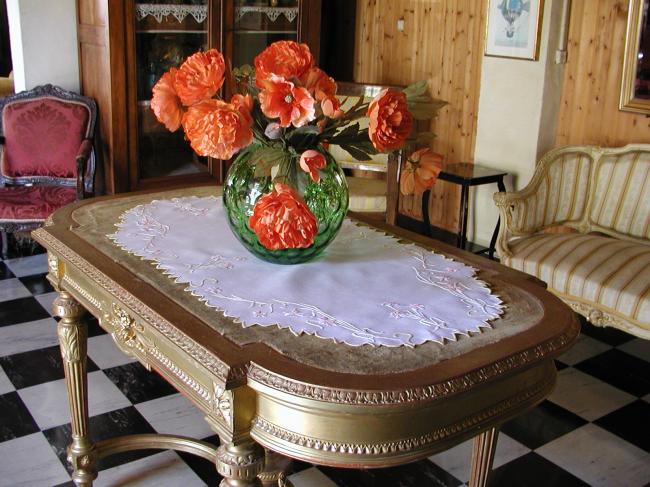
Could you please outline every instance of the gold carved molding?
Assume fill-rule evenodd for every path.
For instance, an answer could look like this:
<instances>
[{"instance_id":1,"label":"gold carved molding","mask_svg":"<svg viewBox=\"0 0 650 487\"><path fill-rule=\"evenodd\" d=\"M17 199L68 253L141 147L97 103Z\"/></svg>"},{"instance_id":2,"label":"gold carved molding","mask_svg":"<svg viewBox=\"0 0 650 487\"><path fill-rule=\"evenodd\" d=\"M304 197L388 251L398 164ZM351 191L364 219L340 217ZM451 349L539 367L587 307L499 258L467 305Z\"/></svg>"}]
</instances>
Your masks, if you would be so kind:
<instances>
[{"instance_id":1,"label":"gold carved molding","mask_svg":"<svg viewBox=\"0 0 650 487\"><path fill-rule=\"evenodd\" d=\"M187 336L158 314L145 305L122 287L103 273L99 271L87 261L61 243L44 229L40 228L34 231L34 235L50 249L54 251L77 268L85 275L105 291L127 306L139 317L161 333L181 349L187 353L201 365L214 374L224 382L230 380L245 379L247 368L244 366L231 368L216 356Z\"/></svg>"},{"instance_id":2,"label":"gold carved molding","mask_svg":"<svg viewBox=\"0 0 650 487\"><path fill-rule=\"evenodd\" d=\"M182 382L189 387L208 403L211 399L211 393L198 382L188 375L183 369L178 366L168 357L155 347L152 347L149 351L149 353L153 358Z\"/></svg>"},{"instance_id":3,"label":"gold carved molding","mask_svg":"<svg viewBox=\"0 0 650 487\"><path fill-rule=\"evenodd\" d=\"M275 374L253 363L249 368L248 378L274 389L297 396L332 403L355 405L395 405L427 400L431 400L461 393L517 368L540 361L549 355L571 343L578 332L577 328L567 333L520 353L512 355L460 377L456 377L440 383L424 387L420 387L402 390L377 392L368 390L362 391L310 385Z\"/></svg>"},{"instance_id":4,"label":"gold carved molding","mask_svg":"<svg viewBox=\"0 0 650 487\"><path fill-rule=\"evenodd\" d=\"M226 478L220 485L224 486L237 485L250 485L262 471L264 467L264 450L258 445L251 442L236 445L232 444L222 445L217 449L216 460L217 472ZM235 482L231 484L229 481L231 479Z\"/></svg>"},{"instance_id":5,"label":"gold carved molding","mask_svg":"<svg viewBox=\"0 0 650 487\"><path fill-rule=\"evenodd\" d=\"M58 259L55 255L50 252L48 252L48 269L50 274L51 274L58 279L60 278L59 273L59 263Z\"/></svg>"},{"instance_id":6,"label":"gold carved molding","mask_svg":"<svg viewBox=\"0 0 650 487\"><path fill-rule=\"evenodd\" d=\"M86 344L87 332L85 327L74 326L66 324L62 320L57 329L57 333L59 340L61 354L63 359L69 362L80 362L86 355Z\"/></svg>"},{"instance_id":7,"label":"gold carved molding","mask_svg":"<svg viewBox=\"0 0 650 487\"><path fill-rule=\"evenodd\" d=\"M293 432L278 426L258 416L254 418L251 431L251 436L265 446L269 443L263 439L270 437L281 440L296 446L303 450L312 450L311 459L320 452L329 452L347 456L356 456L385 458L387 455L422 450L444 439L476 427L522 404L538 398L542 395L549 392L555 381L555 376L540 381L532 387L521 392L473 415L466 417L455 423L439 428L420 436L393 441L370 443L353 443L330 441L326 439L312 437Z\"/></svg>"},{"instance_id":8,"label":"gold carved molding","mask_svg":"<svg viewBox=\"0 0 650 487\"><path fill-rule=\"evenodd\" d=\"M152 358L164 368L208 403L213 399L210 392L166 355L146 336L144 327L140 324L126 311L113 302L112 313L105 318L112 331L111 336L118 345L125 353L133 355L133 350L140 352L137 357L143 360Z\"/></svg>"},{"instance_id":9,"label":"gold carved molding","mask_svg":"<svg viewBox=\"0 0 650 487\"><path fill-rule=\"evenodd\" d=\"M102 305L100 301L93 296L79 284L67 275L64 275L62 281L70 285L70 287L76 291L89 303L93 306L99 311L103 310L102 309Z\"/></svg>"},{"instance_id":10,"label":"gold carved molding","mask_svg":"<svg viewBox=\"0 0 650 487\"><path fill-rule=\"evenodd\" d=\"M146 355L149 350L154 348L152 344L144 335L144 327L136 322L132 316L117 304L113 303L111 314L106 317L111 330L111 335L114 340L120 347L124 351L130 355L134 355L128 349L140 351L142 355Z\"/></svg>"},{"instance_id":11,"label":"gold carved molding","mask_svg":"<svg viewBox=\"0 0 650 487\"><path fill-rule=\"evenodd\" d=\"M232 411L233 407L232 402L232 392L224 389L220 384L214 383L213 388L214 392L213 397L213 409L219 413L226 423L227 427L233 428L233 416Z\"/></svg>"},{"instance_id":12,"label":"gold carved molding","mask_svg":"<svg viewBox=\"0 0 650 487\"><path fill-rule=\"evenodd\" d=\"M584 316L588 321L594 325L602 327L612 327L627 331L627 332L645 339L650 339L650 330L646 329L635 323L601 309L598 309L595 304L587 303L573 299L565 294L553 292L557 295L576 312Z\"/></svg>"}]
</instances>

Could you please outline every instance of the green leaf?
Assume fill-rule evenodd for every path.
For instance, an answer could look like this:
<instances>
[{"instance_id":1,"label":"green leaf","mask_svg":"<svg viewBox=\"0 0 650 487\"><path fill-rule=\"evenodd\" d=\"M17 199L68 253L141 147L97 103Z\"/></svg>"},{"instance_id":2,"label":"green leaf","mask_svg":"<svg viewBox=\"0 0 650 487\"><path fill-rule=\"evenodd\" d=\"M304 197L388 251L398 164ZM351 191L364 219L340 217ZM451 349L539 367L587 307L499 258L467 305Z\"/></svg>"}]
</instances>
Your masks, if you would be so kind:
<instances>
[{"instance_id":1,"label":"green leaf","mask_svg":"<svg viewBox=\"0 0 650 487\"><path fill-rule=\"evenodd\" d=\"M287 137L289 143L301 152L305 147L309 147L317 144L317 138L320 133L318 127L311 125L305 125L290 131Z\"/></svg>"},{"instance_id":2,"label":"green leaf","mask_svg":"<svg viewBox=\"0 0 650 487\"><path fill-rule=\"evenodd\" d=\"M425 120L429 119L434 118L439 110L448 103L440 100L431 100L424 102L418 102L408 103L408 107L409 111L413 117L417 120Z\"/></svg>"},{"instance_id":3,"label":"green leaf","mask_svg":"<svg viewBox=\"0 0 650 487\"><path fill-rule=\"evenodd\" d=\"M364 140L354 143L353 145L358 148L370 155L374 155L379 153L379 152L374 146L370 140L366 138L366 140Z\"/></svg>"},{"instance_id":4,"label":"green leaf","mask_svg":"<svg viewBox=\"0 0 650 487\"><path fill-rule=\"evenodd\" d=\"M428 80L421 80L408 86L403 90L407 98L407 100L424 95L427 91L428 87Z\"/></svg>"},{"instance_id":5,"label":"green leaf","mask_svg":"<svg viewBox=\"0 0 650 487\"><path fill-rule=\"evenodd\" d=\"M246 64L241 66L233 68L233 73L235 77L239 78L248 77L254 74L254 68L250 65Z\"/></svg>"},{"instance_id":6,"label":"green leaf","mask_svg":"<svg viewBox=\"0 0 650 487\"><path fill-rule=\"evenodd\" d=\"M335 138L339 137L343 138L357 135L359 133L360 127L360 126L358 122L357 123L351 124L342 129L342 130L335 135Z\"/></svg>"},{"instance_id":7,"label":"green leaf","mask_svg":"<svg viewBox=\"0 0 650 487\"><path fill-rule=\"evenodd\" d=\"M249 160L249 164L254 167L254 177L266 177L271 175L272 168L280 164L287 156L286 152L282 148L276 147L261 147L255 151Z\"/></svg>"},{"instance_id":8,"label":"green leaf","mask_svg":"<svg viewBox=\"0 0 650 487\"><path fill-rule=\"evenodd\" d=\"M291 132L290 137L291 137L295 134L299 135L302 134L317 134L319 133L319 129L317 126L313 125L304 125L300 127L295 129Z\"/></svg>"},{"instance_id":9,"label":"green leaf","mask_svg":"<svg viewBox=\"0 0 650 487\"><path fill-rule=\"evenodd\" d=\"M349 145L340 145L340 148L346 151L353 157L357 160L362 161L366 161L370 159L370 157L367 153L360 149L356 147Z\"/></svg>"}]
</instances>

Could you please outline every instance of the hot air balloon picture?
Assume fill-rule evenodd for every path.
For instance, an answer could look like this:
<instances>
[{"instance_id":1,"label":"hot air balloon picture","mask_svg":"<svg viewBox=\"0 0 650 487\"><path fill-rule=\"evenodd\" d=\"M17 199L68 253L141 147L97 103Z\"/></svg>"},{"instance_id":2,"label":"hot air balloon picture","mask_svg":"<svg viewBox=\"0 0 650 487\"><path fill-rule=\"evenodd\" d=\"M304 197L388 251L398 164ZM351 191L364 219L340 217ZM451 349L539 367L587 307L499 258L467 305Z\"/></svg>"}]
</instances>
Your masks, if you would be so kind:
<instances>
[{"instance_id":1,"label":"hot air balloon picture","mask_svg":"<svg viewBox=\"0 0 650 487\"><path fill-rule=\"evenodd\" d=\"M541 15L543 8L543 0L489 0L485 54L491 56L536 60L538 56Z\"/></svg>"}]
</instances>

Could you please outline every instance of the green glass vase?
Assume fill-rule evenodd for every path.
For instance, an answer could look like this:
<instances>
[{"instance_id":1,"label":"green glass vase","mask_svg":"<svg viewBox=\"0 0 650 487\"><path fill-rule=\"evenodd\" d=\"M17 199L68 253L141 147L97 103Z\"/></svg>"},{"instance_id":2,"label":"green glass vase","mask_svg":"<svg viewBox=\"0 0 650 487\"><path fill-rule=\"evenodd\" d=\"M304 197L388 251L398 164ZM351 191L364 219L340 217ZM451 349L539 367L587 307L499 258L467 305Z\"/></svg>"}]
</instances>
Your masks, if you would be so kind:
<instances>
[{"instance_id":1,"label":"green glass vase","mask_svg":"<svg viewBox=\"0 0 650 487\"><path fill-rule=\"evenodd\" d=\"M254 144L240 153L229 169L224 186L223 199L230 227L233 232L246 249L262 260L279 264L294 264L306 262L320 255L332 241L338 232L348 209L348 188L344 173L332 156L326 150L318 149L326 157L326 166L320 170L320 180L317 184L311 180L308 174L300 169L296 156L290 163L292 185L300 195L317 220L318 229L312 245L305 248L295 248L275 250L268 249L261 244L248 222L256 202L260 197L273 191L274 180L272 175L256 175L255 165L250 158L260 146Z\"/></svg>"}]
</instances>

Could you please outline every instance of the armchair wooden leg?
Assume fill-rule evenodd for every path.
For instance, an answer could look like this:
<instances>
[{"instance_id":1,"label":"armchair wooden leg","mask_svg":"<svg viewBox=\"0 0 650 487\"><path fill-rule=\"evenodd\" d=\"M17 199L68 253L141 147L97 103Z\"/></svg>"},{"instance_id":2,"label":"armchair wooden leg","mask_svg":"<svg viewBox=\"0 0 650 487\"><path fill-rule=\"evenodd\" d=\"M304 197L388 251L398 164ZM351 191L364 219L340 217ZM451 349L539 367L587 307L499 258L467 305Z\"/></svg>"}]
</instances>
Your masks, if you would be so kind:
<instances>
[{"instance_id":1,"label":"armchair wooden leg","mask_svg":"<svg viewBox=\"0 0 650 487\"><path fill-rule=\"evenodd\" d=\"M7 259L8 257L8 238L6 230L0 230L1 238L1 246L0 255L2 259Z\"/></svg>"}]
</instances>

